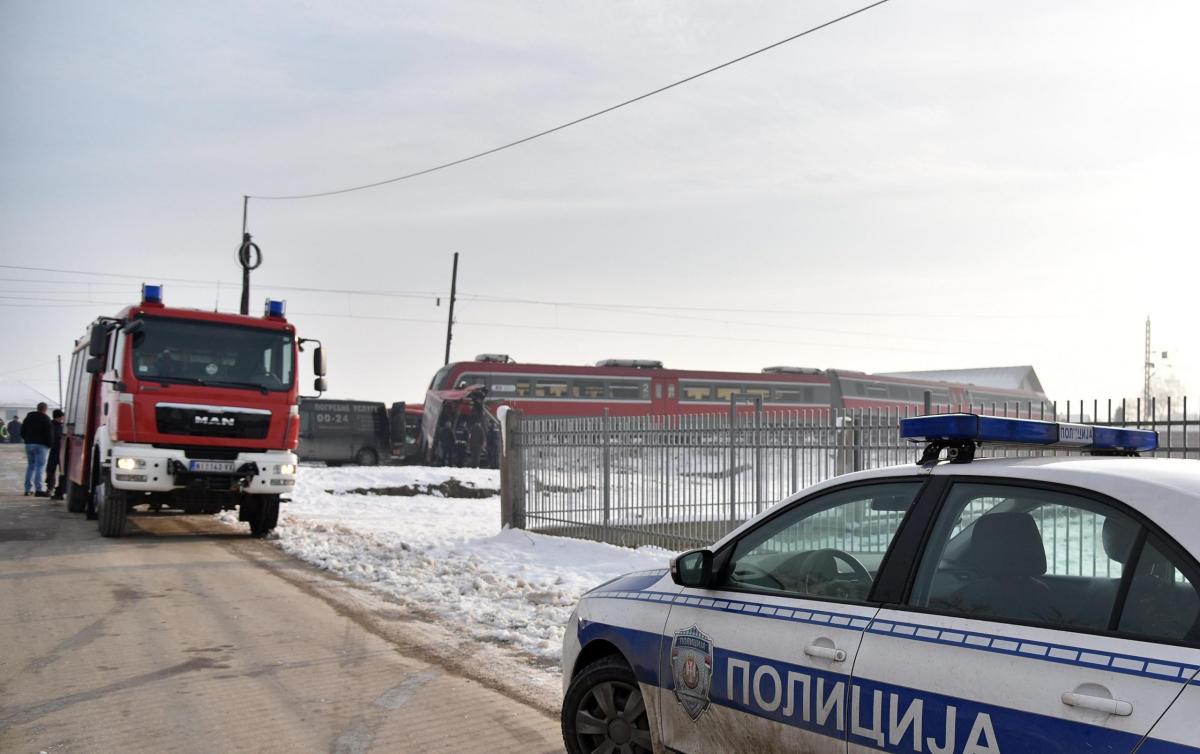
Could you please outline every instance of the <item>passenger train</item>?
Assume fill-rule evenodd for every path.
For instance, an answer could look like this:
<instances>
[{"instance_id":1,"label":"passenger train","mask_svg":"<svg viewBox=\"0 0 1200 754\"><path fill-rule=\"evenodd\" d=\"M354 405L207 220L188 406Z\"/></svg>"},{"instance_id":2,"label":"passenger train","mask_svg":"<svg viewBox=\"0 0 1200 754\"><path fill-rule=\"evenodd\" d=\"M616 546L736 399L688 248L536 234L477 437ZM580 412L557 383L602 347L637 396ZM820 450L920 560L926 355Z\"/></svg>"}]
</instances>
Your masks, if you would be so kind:
<instances>
[{"instance_id":1,"label":"passenger train","mask_svg":"<svg viewBox=\"0 0 1200 754\"><path fill-rule=\"evenodd\" d=\"M454 390L476 385L487 387L487 405L493 409L503 404L521 410L528 416L600 416L606 408L611 416L671 415L713 413L728 409L732 395L740 411L752 410L758 398L766 410L886 409L899 412L924 410L928 391L932 410L974 409L978 412L1000 414L1019 407L1025 413L1032 403L1034 416L1048 399L1044 393L840 370L780 366L764 368L760 373L667 369L660 361L608 359L586 366L517 363L505 354L481 354L472 361L448 363L434 375L430 390Z\"/></svg>"}]
</instances>

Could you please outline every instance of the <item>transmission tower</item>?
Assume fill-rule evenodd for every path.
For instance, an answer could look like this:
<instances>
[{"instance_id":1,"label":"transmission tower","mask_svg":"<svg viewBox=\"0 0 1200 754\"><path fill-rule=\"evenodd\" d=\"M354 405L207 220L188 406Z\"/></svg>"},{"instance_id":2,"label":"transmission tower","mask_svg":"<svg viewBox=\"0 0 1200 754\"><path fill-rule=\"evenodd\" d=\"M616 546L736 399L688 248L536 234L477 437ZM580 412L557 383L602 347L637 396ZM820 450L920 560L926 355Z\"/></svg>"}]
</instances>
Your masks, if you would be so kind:
<instances>
[{"instance_id":1,"label":"transmission tower","mask_svg":"<svg viewBox=\"0 0 1200 754\"><path fill-rule=\"evenodd\" d=\"M1143 409L1144 415L1151 411L1151 379L1154 365L1152 361L1151 340L1151 321L1148 315L1145 325L1144 377L1143 400Z\"/></svg>"}]
</instances>

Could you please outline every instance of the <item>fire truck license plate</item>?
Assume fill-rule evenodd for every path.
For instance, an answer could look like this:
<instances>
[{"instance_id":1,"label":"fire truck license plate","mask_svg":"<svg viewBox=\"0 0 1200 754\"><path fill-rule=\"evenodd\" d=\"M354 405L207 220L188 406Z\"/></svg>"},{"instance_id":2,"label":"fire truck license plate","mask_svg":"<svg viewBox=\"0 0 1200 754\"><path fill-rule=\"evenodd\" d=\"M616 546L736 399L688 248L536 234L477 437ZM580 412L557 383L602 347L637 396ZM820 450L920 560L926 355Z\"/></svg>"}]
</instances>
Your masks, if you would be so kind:
<instances>
[{"instance_id":1,"label":"fire truck license plate","mask_svg":"<svg viewBox=\"0 0 1200 754\"><path fill-rule=\"evenodd\" d=\"M204 461L192 460L189 467L191 471L196 472L232 473L234 470L234 463L230 461Z\"/></svg>"}]
</instances>

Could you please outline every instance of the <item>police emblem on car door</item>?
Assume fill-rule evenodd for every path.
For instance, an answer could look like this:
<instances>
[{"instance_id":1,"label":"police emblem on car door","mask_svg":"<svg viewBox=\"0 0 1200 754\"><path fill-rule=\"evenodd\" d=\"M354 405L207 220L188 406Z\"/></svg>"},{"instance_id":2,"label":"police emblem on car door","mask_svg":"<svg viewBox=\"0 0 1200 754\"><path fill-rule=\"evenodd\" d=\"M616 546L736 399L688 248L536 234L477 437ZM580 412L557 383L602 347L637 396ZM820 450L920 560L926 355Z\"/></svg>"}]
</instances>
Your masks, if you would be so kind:
<instances>
[{"instance_id":1,"label":"police emblem on car door","mask_svg":"<svg viewBox=\"0 0 1200 754\"><path fill-rule=\"evenodd\" d=\"M679 706L665 700L658 720L664 747L692 754L723 754L739 751L843 751L848 731L864 721L854 715L864 701L850 691L850 674L862 635L879 608L867 599L892 540L924 481L915 477L897 482L882 481L823 491L781 507L778 512L722 544L712 558L704 586L686 586L672 598L664 632L662 672L664 690L669 682Z\"/></svg>"},{"instance_id":2,"label":"police emblem on car door","mask_svg":"<svg viewBox=\"0 0 1200 754\"><path fill-rule=\"evenodd\" d=\"M671 645L671 669L675 697L693 721L698 719L709 706L713 666L713 644L710 638L694 625L676 633Z\"/></svg>"}]
</instances>

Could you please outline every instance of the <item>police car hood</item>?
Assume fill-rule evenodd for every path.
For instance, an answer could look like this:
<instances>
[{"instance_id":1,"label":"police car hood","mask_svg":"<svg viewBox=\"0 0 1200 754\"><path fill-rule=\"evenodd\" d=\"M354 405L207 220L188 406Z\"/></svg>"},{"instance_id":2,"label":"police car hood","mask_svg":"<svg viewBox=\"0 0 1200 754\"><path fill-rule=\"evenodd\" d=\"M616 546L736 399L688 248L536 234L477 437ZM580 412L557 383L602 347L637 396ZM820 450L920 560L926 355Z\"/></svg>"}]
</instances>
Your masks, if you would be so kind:
<instances>
[{"instance_id":1,"label":"police car hood","mask_svg":"<svg viewBox=\"0 0 1200 754\"><path fill-rule=\"evenodd\" d=\"M643 591L662 580L668 573L668 568L639 571L622 575L598 585L584 594L583 598L600 590L607 591L628 591L632 592Z\"/></svg>"}]
</instances>

